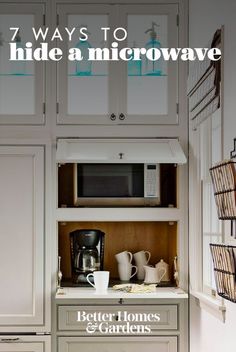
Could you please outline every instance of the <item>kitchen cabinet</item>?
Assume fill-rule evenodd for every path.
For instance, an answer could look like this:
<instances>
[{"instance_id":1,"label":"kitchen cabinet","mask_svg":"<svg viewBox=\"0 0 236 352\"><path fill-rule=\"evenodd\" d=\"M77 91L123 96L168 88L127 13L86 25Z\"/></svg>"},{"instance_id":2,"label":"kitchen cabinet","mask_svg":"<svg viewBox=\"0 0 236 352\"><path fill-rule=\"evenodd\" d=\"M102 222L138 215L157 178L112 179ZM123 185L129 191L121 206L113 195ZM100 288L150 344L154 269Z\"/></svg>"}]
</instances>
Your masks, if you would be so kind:
<instances>
[{"instance_id":1,"label":"kitchen cabinet","mask_svg":"<svg viewBox=\"0 0 236 352\"><path fill-rule=\"evenodd\" d=\"M178 47L178 6L174 4L165 5L161 4L155 5L97 5L59 4L57 8L59 28L62 32L65 27L71 28L75 27L77 31L70 41L66 39L59 44L63 52L67 53L72 48L80 49L84 60L80 61L68 61L67 54L58 64L58 112L57 123L62 124L92 124L96 125L103 124L178 124L178 64L172 60L168 62L161 59L155 62L142 57L140 61L128 61L118 60L112 62L111 47L114 53L113 41L118 43L118 50L129 47L142 47L148 49L152 44L155 48L166 47ZM105 61L89 61L87 55L91 47L101 49L109 53ZM119 41L113 36L114 30L119 27L126 28L128 35L124 41ZM86 27L90 34L87 41L79 40L79 27ZM104 41L104 32L101 28L110 27L109 38ZM121 36L121 32L117 32L117 37ZM138 64L139 70L136 69Z\"/></svg>"},{"instance_id":2,"label":"kitchen cabinet","mask_svg":"<svg viewBox=\"0 0 236 352\"><path fill-rule=\"evenodd\" d=\"M33 4L19 3L1 3L0 6L0 124L7 125L37 125L44 124L44 109L45 105L44 92L44 74L43 61L10 61L9 41L13 43L18 51L24 50L26 42L32 42L34 48L35 44L32 28L35 27L36 29L44 26L44 4L35 3ZM10 30L10 27L20 28L16 35L14 30Z\"/></svg>"},{"instance_id":3,"label":"kitchen cabinet","mask_svg":"<svg viewBox=\"0 0 236 352\"><path fill-rule=\"evenodd\" d=\"M84 222L78 219L76 222L62 221L58 222L58 253L61 258L61 270L63 275L62 286L73 285L73 279L71 263L70 233L76 230L83 229L99 229L105 233L104 264L104 270L110 271L110 284L119 282L118 268L115 254L126 250L134 253L144 250L150 251L151 255L149 264L154 266L158 262L163 259L170 264L170 282L164 284L170 286L175 286L173 262L178 250L177 245L179 229L177 222L151 221L130 221L126 222L120 221L108 221L98 221ZM132 281L135 282L135 277Z\"/></svg>"},{"instance_id":4,"label":"kitchen cabinet","mask_svg":"<svg viewBox=\"0 0 236 352\"><path fill-rule=\"evenodd\" d=\"M124 325L123 321L121 322L117 321L117 312L119 311L121 319L125 319L124 317L128 315L133 316L138 313L142 316L150 314L158 314L161 319L157 322L150 322L149 325L153 331L160 330L178 330L177 312L178 306L177 304L169 305L147 305L141 306L129 306L125 305L119 306L114 305L112 306L68 306L58 306L58 330L61 331L85 331L87 323L77 320L78 311L82 311L86 314L94 314L98 311L105 315L112 314L113 316L112 324L116 326L122 324L120 325ZM142 322L137 322L136 325L142 325Z\"/></svg>"},{"instance_id":5,"label":"kitchen cabinet","mask_svg":"<svg viewBox=\"0 0 236 352\"><path fill-rule=\"evenodd\" d=\"M130 352L136 351L140 352L144 350L150 352L175 352L179 351L183 352L187 351L187 332L186 327L187 309L186 300L188 296L185 292L180 289L169 288L163 289L157 288L156 292L147 294L120 292L115 291L109 288L106 295L95 295L93 288L71 288L66 288L60 289L56 295L56 326L57 352L74 352L78 350L87 351L91 352L95 349L100 352L117 351ZM145 328L150 329L150 333L144 332ZM95 327L93 331L89 330L91 326ZM160 319L152 318L159 316Z\"/></svg>"},{"instance_id":6,"label":"kitchen cabinet","mask_svg":"<svg viewBox=\"0 0 236 352\"><path fill-rule=\"evenodd\" d=\"M43 337L41 336L26 336L22 335L18 336L14 336L14 338L11 334L10 336L1 336L0 339L0 352L50 352L50 337L48 336Z\"/></svg>"},{"instance_id":7,"label":"kitchen cabinet","mask_svg":"<svg viewBox=\"0 0 236 352\"><path fill-rule=\"evenodd\" d=\"M77 352L78 350L82 350L85 352L91 352L95 350L98 352L106 352L110 351L119 352L140 352L144 350L147 352L177 352L177 337L172 337L166 336L164 337L106 337L108 338L100 337L89 338L83 337L59 337L58 342L59 347L58 352L62 352L66 351L71 352Z\"/></svg>"},{"instance_id":8,"label":"kitchen cabinet","mask_svg":"<svg viewBox=\"0 0 236 352\"><path fill-rule=\"evenodd\" d=\"M45 149L43 145L13 145L0 145L0 192L1 196L0 209L1 236L0 259L1 292L0 309L0 332L35 332L50 331L49 326L48 317L46 317L46 309L49 299L46 289L48 290L47 275L45 275L45 250L46 246L45 235L46 228L45 221Z\"/></svg>"}]
</instances>

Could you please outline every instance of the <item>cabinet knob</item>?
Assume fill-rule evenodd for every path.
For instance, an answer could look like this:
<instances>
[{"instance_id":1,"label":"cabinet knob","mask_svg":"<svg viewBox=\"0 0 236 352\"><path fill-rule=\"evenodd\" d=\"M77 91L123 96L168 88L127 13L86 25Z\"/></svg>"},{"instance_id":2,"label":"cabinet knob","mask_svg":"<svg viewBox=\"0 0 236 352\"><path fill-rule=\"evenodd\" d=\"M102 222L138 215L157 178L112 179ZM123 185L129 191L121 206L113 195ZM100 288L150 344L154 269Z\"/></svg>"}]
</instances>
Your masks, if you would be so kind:
<instances>
[{"instance_id":1,"label":"cabinet knob","mask_svg":"<svg viewBox=\"0 0 236 352\"><path fill-rule=\"evenodd\" d=\"M116 120L116 116L113 112L110 116L110 118L112 121Z\"/></svg>"},{"instance_id":2,"label":"cabinet knob","mask_svg":"<svg viewBox=\"0 0 236 352\"><path fill-rule=\"evenodd\" d=\"M121 120L124 120L125 118L125 116L122 112L119 116L120 121Z\"/></svg>"}]
</instances>

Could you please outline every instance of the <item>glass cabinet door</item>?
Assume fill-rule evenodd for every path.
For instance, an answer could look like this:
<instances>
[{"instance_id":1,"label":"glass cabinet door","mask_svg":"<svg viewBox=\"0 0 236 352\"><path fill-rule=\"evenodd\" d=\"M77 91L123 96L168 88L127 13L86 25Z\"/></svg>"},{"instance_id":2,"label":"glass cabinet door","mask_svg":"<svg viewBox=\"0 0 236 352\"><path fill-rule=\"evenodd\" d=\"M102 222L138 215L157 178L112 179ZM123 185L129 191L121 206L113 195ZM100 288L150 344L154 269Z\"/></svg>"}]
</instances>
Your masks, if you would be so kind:
<instances>
[{"instance_id":1,"label":"glass cabinet door","mask_svg":"<svg viewBox=\"0 0 236 352\"><path fill-rule=\"evenodd\" d=\"M153 61L146 59L146 55L141 55L141 60L124 61L119 57L119 53L122 48L145 48L146 50L156 48L178 48L178 31L177 22L178 6L174 4L170 5L107 5L100 4L96 5L63 5L58 5L59 27L62 32L67 26L70 31L74 29L71 41L66 34L65 40L59 43L64 54L73 50L80 49L82 59L68 60L68 55L63 55L63 59L58 64L58 83L57 87L58 107L58 115L57 122L63 124L178 124L177 108L178 96L178 63L171 61L167 62L163 60ZM109 61L91 61L87 60L89 48L109 49ZM120 27L126 28L128 35L124 41L117 40L113 34L114 30ZM108 40L104 42L104 27L110 27ZM118 46L118 58L113 57L114 41ZM83 26L89 38L82 38L80 31ZM124 33L116 32L118 39Z\"/></svg>"},{"instance_id":2,"label":"glass cabinet door","mask_svg":"<svg viewBox=\"0 0 236 352\"><path fill-rule=\"evenodd\" d=\"M15 43L16 49L25 50L25 44L31 41L34 49L35 43L32 28L36 29L43 26L44 5L40 4L23 4L12 3L8 4L0 4L0 124L10 125L27 124L44 124L44 89L43 66L42 62L26 61L10 61L10 42ZM19 28L14 38L15 31L9 28Z\"/></svg>"},{"instance_id":3,"label":"glass cabinet door","mask_svg":"<svg viewBox=\"0 0 236 352\"><path fill-rule=\"evenodd\" d=\"M60 43L63 53L67 53L58 64L58 123L69 124L107 124L110 120L112 106L114 106L115 94L112 94L112 77L110 74L111 64L107 61L88 61L88 48L104 48L109 47L109 39L104 42L104 34L101 28L108 27L112 27L111 20L111 6L104 5L100 6L86 5L58 5L59 23L59 27L63 32L63 28L68 27L70 31L74 29L73 34L70 41L67 36L64 41ZM68 55L73 48L78 49L84 59L80 60L78 56L75 60L69 60ZM88 33L87 39L83 33Z\"/></svg>"},{"instance_id":4,"label":"glass cabinet door","mask_svg":"<svg viewBox=\"0 0 236 352\"><path fill-rule=\"evenodd\" d=\"M140 61L130 60L127 64L123 63L123 70L125 74L121 76L121 84L122 88L120 97L121 101L120 105L123 109L120 113L119 117L122 123L145 124L176 124L178 119L176 106L178 101L177 90L177 78L178 66L176 62L170 61L165 61L161 58L155 61L149 60L144 55ZM121 26L126 28L128 33L127 39L125 46L132 48L144 48L150 52L153 59L155 49L166 48L178 48L178 34L177 19L178 9L176 5L156 5L140 6L129 5L120 7L120 18L123 22Z\"/></svg>"}]
</instances>

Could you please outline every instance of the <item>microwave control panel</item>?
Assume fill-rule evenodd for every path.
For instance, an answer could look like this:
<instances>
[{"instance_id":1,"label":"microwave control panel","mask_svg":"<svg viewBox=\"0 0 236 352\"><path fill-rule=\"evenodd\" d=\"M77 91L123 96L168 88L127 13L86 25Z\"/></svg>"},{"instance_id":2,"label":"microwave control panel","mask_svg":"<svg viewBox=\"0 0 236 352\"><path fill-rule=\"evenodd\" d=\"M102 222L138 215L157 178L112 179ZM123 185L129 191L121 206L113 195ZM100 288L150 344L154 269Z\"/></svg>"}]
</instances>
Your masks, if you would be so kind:
<instances>
[{"instance_id":1,"label":"microwave control panel","mask_svg":"<svg viewBox=\"0 0 236 352\"><path fill-rule=\"evenodd\" d=\"M159 198L160 196L160 165L158 164L145 164L144 167L144 197L147 198L153 198L151 197Z\"/></svg>"}]
</instances>

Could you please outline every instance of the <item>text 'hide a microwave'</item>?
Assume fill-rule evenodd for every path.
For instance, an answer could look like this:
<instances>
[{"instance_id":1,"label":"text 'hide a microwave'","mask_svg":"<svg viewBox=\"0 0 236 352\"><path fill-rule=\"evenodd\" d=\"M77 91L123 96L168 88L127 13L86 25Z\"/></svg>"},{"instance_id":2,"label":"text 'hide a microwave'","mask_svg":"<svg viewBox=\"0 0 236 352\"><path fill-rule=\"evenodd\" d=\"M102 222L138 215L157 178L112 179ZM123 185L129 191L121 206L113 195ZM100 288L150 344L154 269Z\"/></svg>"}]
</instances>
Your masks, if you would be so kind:
<instances>
[{"instance_id":1,"label":"text 'hide a microwave'","mask_svg":"<svg viewBox=\"0 0 236 352\"><path fill-rule=\"evenodd\" d=\"M77 206L156 206L160 204L160 165L151 163L145 164L110 164L87 164L75 163L73 167L74 189L74 205Z\"/></svg>"}]
</instances>

